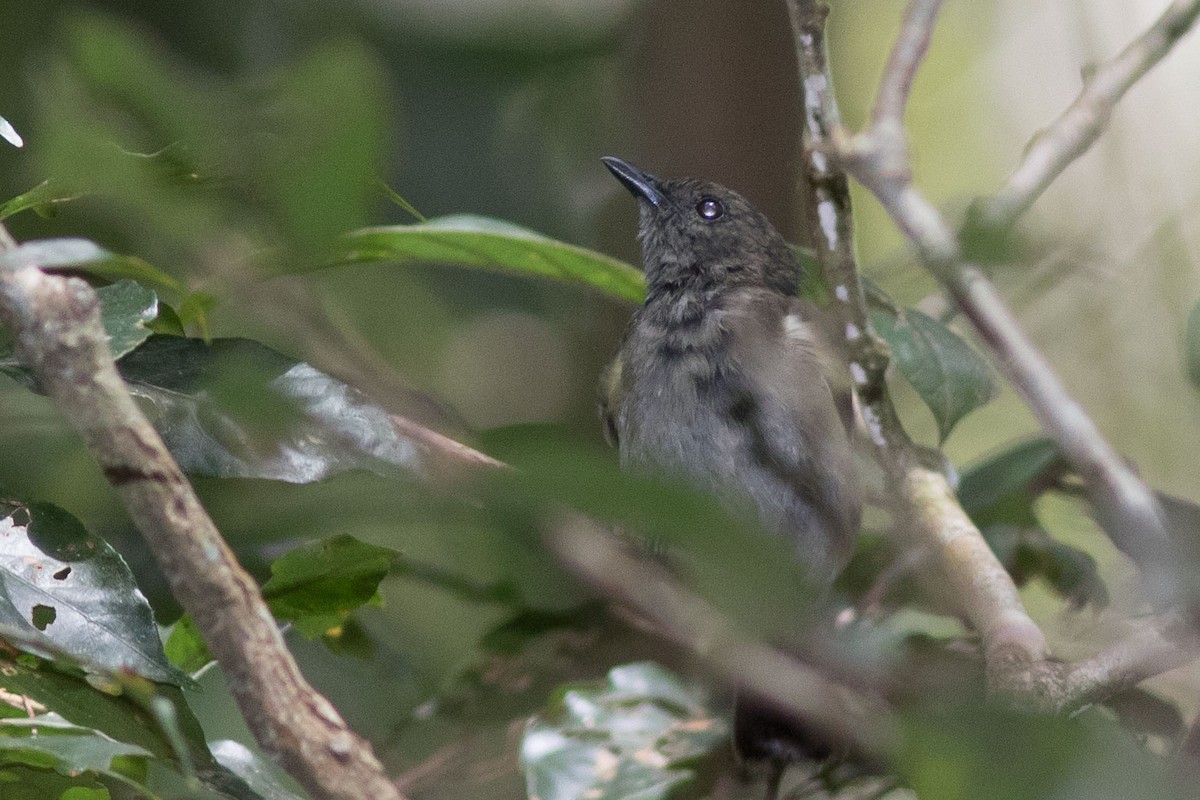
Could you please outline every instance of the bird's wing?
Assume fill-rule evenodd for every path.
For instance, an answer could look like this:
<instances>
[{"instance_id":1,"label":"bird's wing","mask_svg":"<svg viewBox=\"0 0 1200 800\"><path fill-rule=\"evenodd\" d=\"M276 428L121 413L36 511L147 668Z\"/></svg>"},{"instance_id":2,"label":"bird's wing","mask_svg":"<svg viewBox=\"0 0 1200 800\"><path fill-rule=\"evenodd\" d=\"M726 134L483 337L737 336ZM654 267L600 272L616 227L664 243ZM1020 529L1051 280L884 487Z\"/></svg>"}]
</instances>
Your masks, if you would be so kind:
<instances>
[{"instance_id":1,"label":"bird's wing","mask_svg":"<svg viewBox=\"0 0 1200 800\"><path fill-rule=\"evenodd\" d=\"M842 378L845 368L825 341L816 306L767 292L748 292L729 305L723 324L729 336L731 349L757 413L747 422L763 464L789 483L827 520L833 534L847 546L857 529L860 507L854 463L845 426L853 413L849 377Z\"/></svg>"},{"instance_id":2,"label":"bird's wing","mask_svg":"<svg viewBox=\"0 0 1200 800\"><path fill-rule=\"evenodd\" d=\"M621 400L625 392L623 380L623 355L619 353L602 373L598 389L598 410L605 439L611 447L618 447L619 439L616 415L621 404Z\"/></svg>"}]
</instances>

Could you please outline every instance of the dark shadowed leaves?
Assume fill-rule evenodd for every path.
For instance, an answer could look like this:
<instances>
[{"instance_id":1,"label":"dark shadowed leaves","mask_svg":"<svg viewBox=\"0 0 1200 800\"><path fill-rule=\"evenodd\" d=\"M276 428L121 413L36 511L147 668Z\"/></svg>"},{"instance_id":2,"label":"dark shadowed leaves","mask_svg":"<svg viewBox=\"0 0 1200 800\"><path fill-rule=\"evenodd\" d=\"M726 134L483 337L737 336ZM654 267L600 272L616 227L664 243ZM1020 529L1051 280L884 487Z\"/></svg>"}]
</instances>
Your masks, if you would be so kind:
<instances>
[{"instance_id":1,"label":"dark shadowed leaves","mask_svg":"<svg viewBox=\"0 0 1200 800\"><path fill-rule=\"evenodd\" d=\"M1019 587L1035 577L1044 578L1050 588L1078 609L1090 604L1100 608L1108 604L1109 596L1095 559L1083 550L1054 540L1047 531L1038 526L1025 527L1003 524L992 524L983 529L984 538Z\"/></svg>"},{"instance_id":2,"label":"dark shadowed leaves","mask_svg":"<svg viewBox=\"0 0 1200 800\"><path fill-rule=\"evenodd\" d=\"M958 489L959 500L977 524L985 524L997 518L997 509L1015 496L1031 501L1039 491L1038 484L1045 485L1066 470L1066 463L1053 442L1043 436L1020 442L973 465L963 472ZM1018 525L1024 519L1005 519Z\"/></svg>"},{"instance_id":3,"label":"dark shadowed leaves","mask_svg":"<svg viewBox=\"0 0 1200 800\"><path fill-rule=\"evenodd\" d=\"M0 588L0 622L44 639L50 647L38 654L52 657L61 651L86 666L112 672L126 669L154 681L178 684L188 681L164 656L150 607L139 590L124 560L103 540L89 534L75 517L51 504L24 505L7 502L0 509Z\"/></svg>"},{"instance_id":4,"label":"dark shadowed leaves","mask_svg":"<svg viewBox=\"0 0 1200 800\"><path fill-rule=\"evenodd\" d=\"M621 261L585 248L554 240L522 227L496 219L472 215L457 215L437 218L416 224L369 228L357 231L347 237L345 249L338 260L346 262L372 262L376 261L413 262L467 266L585 285L630 302L641 303L644 293L644 277L639 270Z\"/></svg>"},{"instance_id":5,"label":"dark shadowed leaves","mask_svg":"<svg viewBox=\"0 0 1200 800\"><path fill-rule=\"evenodd\" d=\"M1094 558L1083 550L1057 541L1041 526L1034 505L1042 493L1054 487L1066 472L1067 463L1051 440L1039 437L1020 442L981 461L964 472L958 490L959 499L997 556L1019 585L1038 577L1043 578L1051 589L1078 608L1088 604L1102 606L1108 603L1108 594Z\"/></svg>"},{"instance_id":6,"label":"dark shadowed leaves","mask_svg":"<svg viewBox=\"0 0 1200 800\"><path fill-rule=\"evenodd\" d=\"M994 397L997 390L991 370L981 356L945 325L915 309L905 309L895 316L880 311L872 312L871 319L880 335L888 342L899 370L916 390L935 418L940 437L944 442L959 420Z\"/></svg>"},{"instance_id":7,"label":"dark shadowed leaves","mask_svg":"<svg viewBox=\"0 0 1200 800\"><path fill-rule=\"evenodd\" d=\"M666 797L693 778L696 763L726 743L727 731L724 722L709 711L703 693L652 663L636 663L611 669L607 682L566 688L550 708L526 724L520 753L526 774L528 795L546 800L573 800L584 797L606 800L635 797L647 800Z\"/></svg>"}]
</instances>

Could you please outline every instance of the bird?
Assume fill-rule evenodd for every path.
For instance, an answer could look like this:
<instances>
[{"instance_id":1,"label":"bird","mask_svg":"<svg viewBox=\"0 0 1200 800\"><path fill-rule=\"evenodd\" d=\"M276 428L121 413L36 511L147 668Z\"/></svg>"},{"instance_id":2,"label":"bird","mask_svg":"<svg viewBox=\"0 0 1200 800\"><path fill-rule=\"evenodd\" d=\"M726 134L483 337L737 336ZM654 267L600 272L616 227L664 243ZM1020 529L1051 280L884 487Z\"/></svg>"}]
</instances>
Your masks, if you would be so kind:
<instances>
[{"instance_id":1,"label":"bird","mask_svg":"<svg viewBox=\"0 0 1200 800\"><path fill-rule=\"evenodd\" d=\"M765 216L741 195L717 183L691 178L661 179L617 157L605 156L602 163L639 202L638 232L646 284L645 303L634 312L617 355L601 376L599 406L606 439L618 448L622 470L690 485L731 506L751 508L767 532L783 537L812 587L826 590L852 554L862 512L861 493L853 458L854 400L847 369L830 343L821 309L797 296L799 269L791 248ZM743 692L735 708L735 746L744 757L780 763L830 748L814 741L791 719Z\"/></svg>"}]
</instances>

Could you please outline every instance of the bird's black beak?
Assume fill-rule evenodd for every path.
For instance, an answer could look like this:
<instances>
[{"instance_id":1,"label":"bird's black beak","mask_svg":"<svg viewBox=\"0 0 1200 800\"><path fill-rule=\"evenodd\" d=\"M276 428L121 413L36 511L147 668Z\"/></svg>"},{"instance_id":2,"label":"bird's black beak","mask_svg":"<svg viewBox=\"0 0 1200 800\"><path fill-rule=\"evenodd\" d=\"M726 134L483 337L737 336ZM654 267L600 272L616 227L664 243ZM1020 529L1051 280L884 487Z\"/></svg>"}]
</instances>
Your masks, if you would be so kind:
<instances>
[{"instance_id":1,"label":"bird's black beak","mask_svg":"<svg viewBox=\"0 0 1200 800\"><path fill-rule=\"evenodd\" d=\"M652 175L648 174L619 158L611 156L605 156L600 159L612 173L634 196L647 201L657 208L662 208L666 201L666 197L663 193L658 179Z\"/></svg>"}]
</instances>

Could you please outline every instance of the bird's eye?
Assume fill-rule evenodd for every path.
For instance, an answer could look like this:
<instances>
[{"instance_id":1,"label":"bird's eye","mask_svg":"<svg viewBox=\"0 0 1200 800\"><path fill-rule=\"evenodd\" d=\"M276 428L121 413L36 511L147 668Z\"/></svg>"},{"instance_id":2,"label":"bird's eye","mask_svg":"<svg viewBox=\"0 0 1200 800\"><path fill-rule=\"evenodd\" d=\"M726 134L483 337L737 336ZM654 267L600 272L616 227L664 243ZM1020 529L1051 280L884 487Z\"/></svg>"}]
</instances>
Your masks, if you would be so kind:
<instances>
[{"instance_id":1,"label":"bird's eye","mask_svg":"<svg viewBox=\"0 0 1200 800\"><path fill-rule=\"evenodd\" d=\"M707 197L699 201L696 207L697 212L705 221L712 221L717 219L723 215L725 210L723 205L718 199Z\"/></svg>"}]
</instances>

